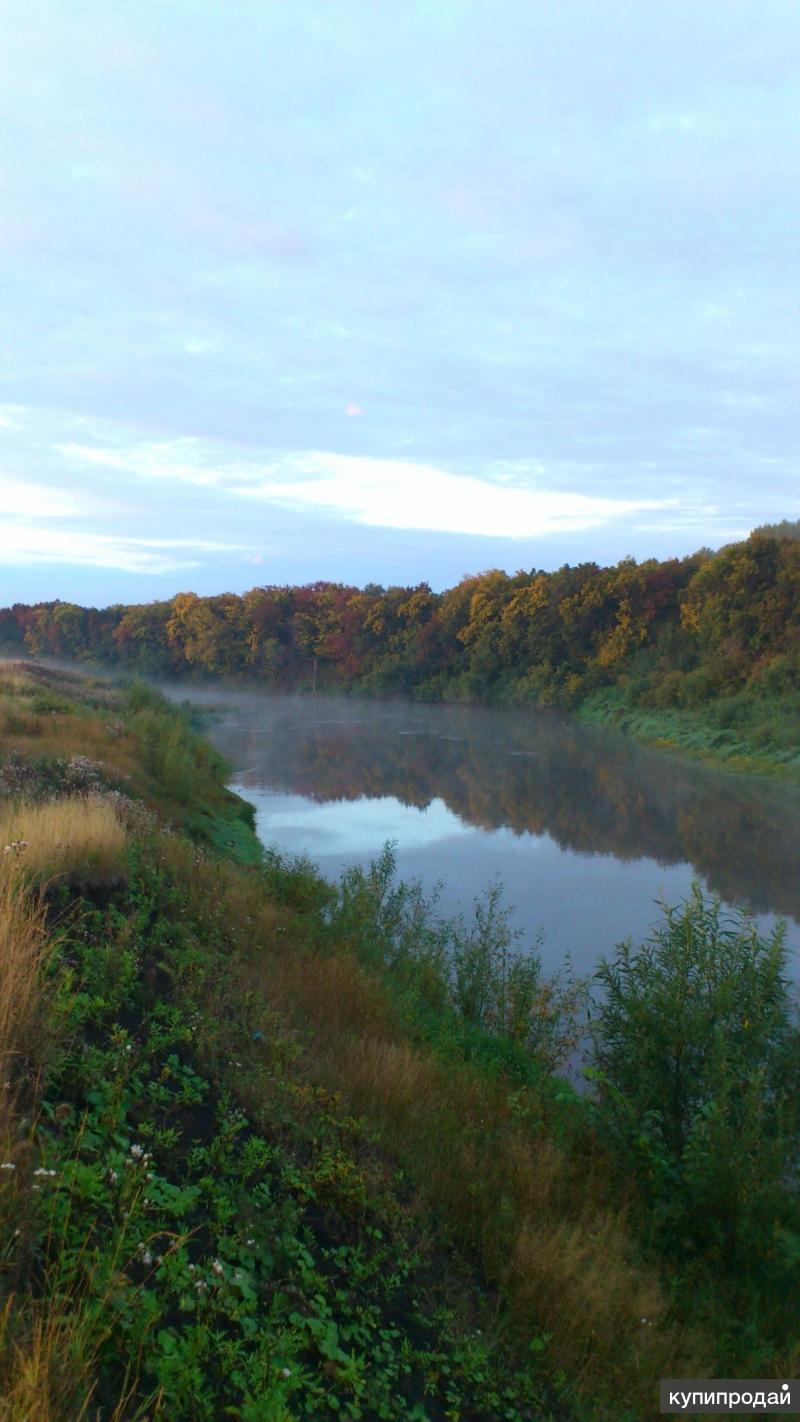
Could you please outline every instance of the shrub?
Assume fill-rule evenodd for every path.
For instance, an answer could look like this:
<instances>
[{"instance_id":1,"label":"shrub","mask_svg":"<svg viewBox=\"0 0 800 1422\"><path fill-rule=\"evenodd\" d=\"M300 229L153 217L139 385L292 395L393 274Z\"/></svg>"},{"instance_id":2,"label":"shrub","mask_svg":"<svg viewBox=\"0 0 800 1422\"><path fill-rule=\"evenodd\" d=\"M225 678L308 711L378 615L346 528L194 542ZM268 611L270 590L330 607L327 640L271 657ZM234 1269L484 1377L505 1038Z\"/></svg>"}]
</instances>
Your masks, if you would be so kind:
<instances>
[{"instance_id":1,"label":"shrub","mask_svg":"<svg viewBox=\"0 0 800 1422\"><path fill-rule=\"evenodd\" d=\"M765 938L743 914L723 912L718 900L707 901L696 884L689 899L676 908L664 906L662 920L642 947L621 944L614 959L603 961L597 975L603 993L592 1024L595 1068L590 1072L598 1086L601 1113L648 1198L666 1247L705 1255L729 1273L751 1276L784 1251L785 1231L797 1216L796 1171L800 1141L800 1035L787 981L783 927Z\"/></svg>"},{"instance_id":2,"label":"shrub","mask_svg":"<svg viewBox=\"0 0 800 1422\"><path fill-rule=\"evenodd\" d=\"M438 890L426 896L419 881L397 881L394 845L386 844L380 857L366 869L354 865L343 874L328 916L332 938L346 940L364 962L387 969L411 982L424 1002L436 1007L451 1006L466 1023L513 1040L553 1069L568 1058L576 1043L575 1019L585 988L567 972L564 983L559 977L543 978L539 949L526 950L520 945L521 932L510 927L509 910L502 905L502 886L493 883L475 903L470 921L463 914L447 919L437 912Z\"/></svg>"}]
</instances>

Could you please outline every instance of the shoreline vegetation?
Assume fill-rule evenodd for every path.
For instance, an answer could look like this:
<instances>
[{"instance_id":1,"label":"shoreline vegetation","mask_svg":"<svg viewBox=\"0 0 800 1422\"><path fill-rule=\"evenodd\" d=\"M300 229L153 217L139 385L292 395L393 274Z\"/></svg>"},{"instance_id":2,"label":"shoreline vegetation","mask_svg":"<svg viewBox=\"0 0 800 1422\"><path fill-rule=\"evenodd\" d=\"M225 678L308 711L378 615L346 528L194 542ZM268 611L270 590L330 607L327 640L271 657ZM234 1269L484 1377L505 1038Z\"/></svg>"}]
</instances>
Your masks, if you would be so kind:
<instances>
[{"instance_id":1,"label":"shoreline vegetation","mask_svg":"<svg viewBox=\"0 0 800 1422\"><path fill-rule=\"evenodd\" d=\"M215 680L277 691L340 691L432 701L561 707L589 724L610 726L656 745L722 764L730 770L800 779L800 522L784 521L713 553L706 549L681 560L624 560L610 568L588 563L551 572L484 572L438 594L428 586L356 588L322 581L301 587L260 586L244 594L203 597L185 591L166 601L94 609L60 601L0 609L0 647L7 655L62 659L155 679Z\"/></svg>"},{"instance_id":2,"label":"shoreline vegetation","mask_svg":"<svg viewBox=\"0 0 800 1422\"><path fill-rule=\"evenodd\" d=\"M799 1036L780 929L769 938L700 894L664 910L645 944L609 946L594 985L545 978L536 953L518 954L497 889L485 892L469 918L444 921L416 885L397 882L391 850L330 886L306 860L287 860L257 842L251 807L226 789L227 764L198 733L194 715L139 680L119 685L16 661L0 668L0 1422L177 1422L240 1418L244 1422L295 1422L337 1416L359 1422L636 1422L656 1416L659 1376L794 1376L800 1363ZM557 1070L587 1026L589 1091L579 1095Z\"/></svg>"}]
</instances>

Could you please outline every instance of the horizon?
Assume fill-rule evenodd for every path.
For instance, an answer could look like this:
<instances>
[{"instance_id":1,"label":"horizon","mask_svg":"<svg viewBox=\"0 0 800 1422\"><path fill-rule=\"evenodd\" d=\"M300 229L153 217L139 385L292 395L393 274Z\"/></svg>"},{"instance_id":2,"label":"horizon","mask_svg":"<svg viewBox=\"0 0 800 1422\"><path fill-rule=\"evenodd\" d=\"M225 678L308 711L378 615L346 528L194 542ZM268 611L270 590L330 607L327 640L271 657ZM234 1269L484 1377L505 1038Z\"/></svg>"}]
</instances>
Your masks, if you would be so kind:
<instances>
[{"instance_id":1,"label":"horizon","mask_svg":"<svg viewBox=\"0 0 800 1422\"><path fill-rule=\"evenodd\" d=\"M444 595L462 583L489 577L498 572L512 579L516 577L531 577L538 573L548 574L580 565L567 562L557 568L547 569L537 567L509 569L487 567L464 573L450 585L434 586L430 579L422 578L416 583L380 583L370 580L354 583L339 579L311 579L301 583L255 582L237 591L227 586L208 592L198 592L195 588L183 586L155 597L142 599L137 603L120 600L106 603L82 603L72 598L61 597L41 598L29 603L16 598L17 605L32 606L60 603L81 607L85 611L107 612L116 606L145 606L173 602L181 596L195 596L202 600L228 596L243 597L248 593L260 590L283 589L294 590L322 586L339 587L364 593L373 589L380 595L395 588L412 590L427 585L434 596ZM638 565L654 561L669 562L670 558L655 560L624 555L619 559L606 564L595 564L600 571L620 566L630 561ZM712 556L733 544L724 544L716 549L705 547L697 548L677 561L688 559L706 553ZM582 564L592 564L595 560L585 559ZM753 529L747 537L761 530Z\"/></svg>"},{"instance_id":2,"label":"horizon","mask_svg":"<svg viewBox=\"0 0 800 1422\"><path fill-rule=\"evenodd\" d=\"M479 572L679 557L742 539L757 525L798 516L796 402L799 374L795 272L800 213L788 200L800 169L800 11L786 0L745 0L704 10L679 0L662 13L617 0L577 0L524 10L509 0L412 0L400 14L366 10L354 0L283 7L245 2L233 18L208 1L122 5L111 14L96 0L69 14L53 0L35 0L7 17L1 55L0 240L7 280L0 378L0 603L66 601L98 607L167 600L189 586L201 596L315 582L447 587Z\"/></svg>"}]
</instances>

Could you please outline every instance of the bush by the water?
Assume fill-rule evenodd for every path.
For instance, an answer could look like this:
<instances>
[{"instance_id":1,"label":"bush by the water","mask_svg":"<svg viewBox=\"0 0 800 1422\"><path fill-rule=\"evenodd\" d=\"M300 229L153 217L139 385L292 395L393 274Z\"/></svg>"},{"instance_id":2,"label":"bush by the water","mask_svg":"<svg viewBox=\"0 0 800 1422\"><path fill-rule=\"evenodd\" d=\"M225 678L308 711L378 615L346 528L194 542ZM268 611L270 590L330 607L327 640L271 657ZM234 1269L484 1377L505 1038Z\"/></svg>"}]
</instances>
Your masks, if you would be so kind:
<instances>
[{"instance_id":1,"label":"bush by the water","mask_svg":"<svg viewBox=\"0 0 800 1422\"><path fill-rule=\"evenodd\" d=\"M656 1231L662 1256L680 1261L687 1274L736 1298L743 1322L752 1327L755 1315L787 1341L795 1329L785 1310L791 1298L796 1315L800 1294L797 1263L800 1246L800 1203L797 1172L800 1143L800 1036L796 1003L789 981L783 925L765 937L748 918L704 897L696 884L690 898L678 907L663 906L661 918L644 945L622 944L597 972L601 991L592 1024L595 1064L591 1075L598 1089L601 1128L614 1141L624 1171L635 1178L649 1229Z\"/></svg>"}]
</instances>

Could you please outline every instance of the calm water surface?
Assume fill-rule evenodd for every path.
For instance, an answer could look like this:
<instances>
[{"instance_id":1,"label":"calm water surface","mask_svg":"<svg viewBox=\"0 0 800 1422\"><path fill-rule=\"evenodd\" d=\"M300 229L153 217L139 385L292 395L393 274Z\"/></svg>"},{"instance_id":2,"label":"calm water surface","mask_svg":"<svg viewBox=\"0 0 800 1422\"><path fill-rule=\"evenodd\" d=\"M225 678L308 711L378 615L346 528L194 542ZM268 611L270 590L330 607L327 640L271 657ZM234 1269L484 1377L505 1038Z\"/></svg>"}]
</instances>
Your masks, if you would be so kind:
<instances>
[{"instance_id":1,"label":"calm water surface","mask_svg":"<svg viewBox=\"0 0 800 1422\"><path fill-rule=\"evenodd\" d=\"M486 884L500 876L516 924L529 940L542 933L542 957L548 968L557 968L567 952L582 973L628 935L641 940L657 916L656 900L679 901L695 878L726 901L746 907L766 926L785 915L795 962L800 954L800 795L777 785L735 776L640 747L615 732L592 731L559 714L383 702L349 698L194 694L191 699L226 708L210 737L236 768L231 785L255 805L261 840L292 853L307 853L331 879L352 862L369 863L388 838L397 841L399 874L420 878L429 889L441 880L443 910L467 909Z\"/></svg>"}]
</instances>

